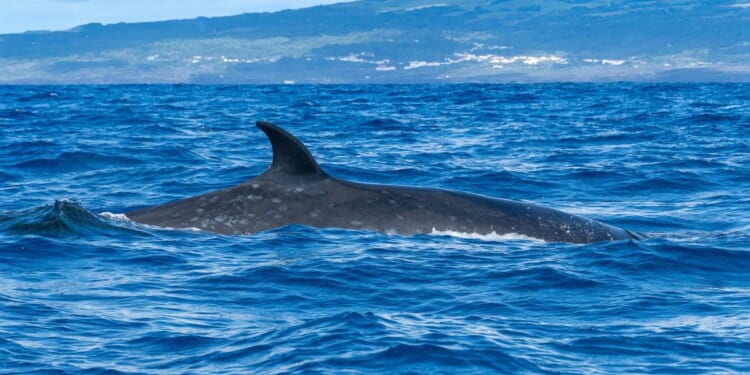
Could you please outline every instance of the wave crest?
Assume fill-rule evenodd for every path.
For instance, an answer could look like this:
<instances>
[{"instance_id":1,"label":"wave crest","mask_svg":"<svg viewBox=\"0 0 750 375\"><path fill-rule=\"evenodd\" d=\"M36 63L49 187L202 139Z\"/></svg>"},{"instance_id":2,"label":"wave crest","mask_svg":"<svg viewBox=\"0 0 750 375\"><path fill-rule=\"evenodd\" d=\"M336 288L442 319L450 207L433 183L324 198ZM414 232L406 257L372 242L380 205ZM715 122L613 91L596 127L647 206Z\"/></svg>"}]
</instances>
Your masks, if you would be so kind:
<instances>
[{"instance_id":1,"label":"wave crest","mask_svg":"<svg viewBox=\"0 0 750 375\"><path fill-rule=\"evenodd\" d=\"M51 236L71 234L85 235L92 234L101 234L113 231L125 231L141 233L134 230L113 225L86 209L81 203L66 199L62 199L44 205L18 212L8 212L0 213L0 231L15 234L32 234L46 236Z\"/></svg>"}]
</instances>

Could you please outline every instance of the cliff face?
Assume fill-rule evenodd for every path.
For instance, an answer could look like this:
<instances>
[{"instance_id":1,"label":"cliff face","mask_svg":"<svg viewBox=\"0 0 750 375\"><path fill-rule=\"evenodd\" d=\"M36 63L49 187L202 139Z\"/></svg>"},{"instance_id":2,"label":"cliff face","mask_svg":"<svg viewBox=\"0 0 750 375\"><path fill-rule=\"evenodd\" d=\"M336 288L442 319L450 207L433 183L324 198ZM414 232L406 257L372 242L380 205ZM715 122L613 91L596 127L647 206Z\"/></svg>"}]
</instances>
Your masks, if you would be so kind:
<instances>
[{"instance_id":1,"label":"cliff face","mask_svg":"<svg viewBox=\"0 0 750 375\"><path fill-rule=\"evenodd\" d=\"M355 2L272 13L246 14L236 16L133 24L85 25L66 31L0 35L0 83L161 83L184 82L209 83L329 83L564 81L750 81L750 4L727 0L709 1L682 0L662 1L549 0L543 1L509 0L429 0L385 1L365 0Z\"/></svg>"}]
</instances>

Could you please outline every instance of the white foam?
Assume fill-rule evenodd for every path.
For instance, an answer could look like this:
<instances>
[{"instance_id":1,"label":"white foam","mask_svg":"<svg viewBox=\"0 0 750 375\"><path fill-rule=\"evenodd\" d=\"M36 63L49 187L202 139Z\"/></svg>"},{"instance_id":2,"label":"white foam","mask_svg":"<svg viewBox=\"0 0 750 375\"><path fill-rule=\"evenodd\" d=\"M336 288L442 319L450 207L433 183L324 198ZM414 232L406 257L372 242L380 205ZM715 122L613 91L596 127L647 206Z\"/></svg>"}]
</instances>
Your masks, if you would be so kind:
<instances>
[{"instance_id":1,"label":"white foam","mask_svg":"<svg viewBox=\"0 0 750 375\"><path fill-rule=\"evenodd\" d=\"M108 212L102 212L98 215L111 220L127 222L131 222L133 221L124 214L119 214Z\"/></svg>"},{"instance_id":2,"label":"white foam","mask_svg":"<svg viewBox=\"0 0 750 375\"><path fill-rule=\"evenodd\" d=\"M124 214L113 213L109 212L102 212L97 215L110 220L124 222L129 223L148 228L162 230L185 231L204 232L201 229L196 227L182 228L164 227L141 223L135 222L128 217Z\"/></svg>"},{"instance_id":3,"label":"white foam","mask_svg":"<svg viewBox=\"0 0 750 375\"><path fill-rule=\"evenodd\" d=\"M429 235L449 236L466 239L475 239L485 241L529 241L543 243L546 241L539 239L516 233L499 234L494 231L487 234L481 234L474 232L442 231L438 231L434 227Z\"/></svg>"}]
</instances>

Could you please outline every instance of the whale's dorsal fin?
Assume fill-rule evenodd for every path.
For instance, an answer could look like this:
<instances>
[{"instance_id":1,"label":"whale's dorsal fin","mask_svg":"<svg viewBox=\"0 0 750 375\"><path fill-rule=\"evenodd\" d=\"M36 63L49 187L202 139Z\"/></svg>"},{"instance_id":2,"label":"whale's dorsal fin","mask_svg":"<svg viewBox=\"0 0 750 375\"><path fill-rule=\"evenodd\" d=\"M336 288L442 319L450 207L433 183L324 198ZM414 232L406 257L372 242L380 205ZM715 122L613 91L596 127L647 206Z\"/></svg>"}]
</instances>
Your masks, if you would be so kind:
<instances>
[{"instance_id":1,"label":"whale's dorsal fin","mask_svg":"<svg viewBox=\"0 0 750 375\"><path fill-rule=\"evenodd\" d=\"M274 172L296 176L311 175L325 176L325 174L319 166L309 151L300 141L288 132L273 124L263 121L257 121L256 126L262 130L267 136L272 144L273 154L273 160L268 172Z\"/></svg>"}]
</instances>

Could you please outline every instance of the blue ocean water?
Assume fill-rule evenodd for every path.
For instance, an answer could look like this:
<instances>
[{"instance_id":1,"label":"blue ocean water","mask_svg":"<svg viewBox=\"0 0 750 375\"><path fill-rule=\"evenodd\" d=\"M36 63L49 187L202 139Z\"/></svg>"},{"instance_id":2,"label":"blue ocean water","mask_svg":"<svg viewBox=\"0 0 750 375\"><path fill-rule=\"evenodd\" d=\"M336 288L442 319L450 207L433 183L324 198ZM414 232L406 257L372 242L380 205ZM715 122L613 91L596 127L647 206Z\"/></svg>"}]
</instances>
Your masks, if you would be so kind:
<instances>
[{"instance_id":1,"label":"blue ocean water","mask_svg":"<svg viewBox=\"0 0 750 375\"><path fill-rule=\"evenodd\" d=\"M750 85L732 84L613 84L308 86L0 86L0 372L37 374L418 373L750 373ZM263 172L272 159L269 142L253 124L259 118L277 123L301 138L330 175L365 182L438 187L535 202L646 234L648 239L579 245L506 238L430 235L398 236L359 231L289 226L245 237L141 226L123 219L120 213L237 184Z\"/></svg>"}]
</instances>

